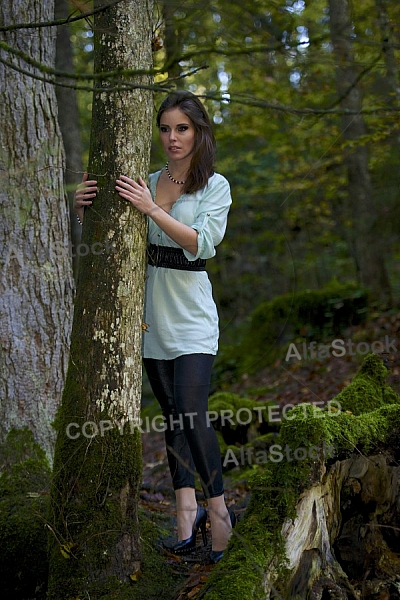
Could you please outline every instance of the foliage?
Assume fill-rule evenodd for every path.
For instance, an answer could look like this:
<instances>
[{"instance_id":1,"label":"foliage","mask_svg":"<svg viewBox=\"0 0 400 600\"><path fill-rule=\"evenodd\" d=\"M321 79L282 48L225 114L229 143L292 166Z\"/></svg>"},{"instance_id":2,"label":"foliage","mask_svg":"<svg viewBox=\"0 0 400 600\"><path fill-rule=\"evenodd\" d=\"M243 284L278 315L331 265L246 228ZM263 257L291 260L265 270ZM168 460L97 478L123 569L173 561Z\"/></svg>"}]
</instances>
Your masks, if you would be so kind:
<instances>
[{"instance_id":1,"label":"foliage","mask_svg":"<svg viewBox=\"0 0 400 600\"><path fill-rule=\"evenodd\" d=\"M398 48L390 43L399 37L400 5L394 0L383 2L372 0L352 4L353 36L357 81L361 93L367 132L361 141L343 142L335 81L335 63L330 42L328 5L321 0L307 3L289 0L279 3L265 0L224 2L219 0L168 2L170 17L180 56L163 68L165 59L170 60L164 47L154 53L154 65L162 71L155 80L165 84L167 76L208 65L193 76L168 82L202 95L214 121L218 145L218 169L230 180L234 202L226 236L209 268L221 316L223 347L217 373L255 369L272 359L277 340L284 342L320 336L329 329L337 331L334 315L345 314L344 324L362 317L366 299L364 290L358 294L359 271L354 248L354 217L348 209L347 178L343 159L354 146L367 148L377 211L371 217L371 228L386 242L384 250L396 298L400 293L398 271L400 210L398 176L399 135ZM388 415L396 413L397 405L381 408L381 423L373 410L370 417L359 415L360 407L355 398L374 399L381 383L368 395L369 383L362 374L341 396L342 403L354 413L329 422L346 426L353 443L358 439L357 427L367 435L378 421L384 433ZM277 499L273 471L265 470L247 523L256 541L266 523L277 524L292 505L284 493ZM72 26L76 71L91 71L92 49L92 24L89 20ZM257 581L266 557L263 538L254 550L242 587L226 586L230 593L246 597L252 581ZM333 276L342 283L354 282L348 301L349 311L335 303L343 294L323 291ZM87 158L91 103L89 92L79 92L81 120ZM166 37L162 5L153 19L155 35ZM152 171L163 161L154 130ZM379 10L384 5L390 29L385 37ZM394 397L386 389L380 397L383 402ZM164 94L156 93L153 101L157 107ZM247 559L246 551L237 549L237 556ZM243 332L240 344L235 344L239 332ZM293 422L300 425L301 412ZM309 435L322 435L318 428ZM276 507L274 514L268 502Z\"/></svg>"},{"instance_id":2,"label":"foliage","mask_svg":"<svg viewBox=\"0 0 400 600\"><path fill-rule=\"evenodd\" d=\"M301 2L271 3L260 0L252 4L215 2L203 6L203 15L190 1L176 7L175 17L179 30L182 53L191 58L180 63L182 67L199 65L207 56L209 68L182 82L192 91L207 95L206 103L214 118L218 143L218 169L226 175L232 186L234 200L226 237L210 267L224 322L230 326L223 330L224 340L233 323L241 323L250 309L262 301L292 290L321 288L335 275L340 281L357 280L358 274L354 251L353 217L346 208L347 182L344 157L349 148L341 138L335 78L335 62L330 44L329 17L325 2ZM385 252L388 259L398 245L398 186L392 158L398 122L395 112L373 112L365 115L369 133L359 142L370 150L370 168L379 207L377 216L371 215L374 229L386 238ZM366 107L383 108L389 96L396 105L395 89L389 92L390 79L381 45L382 36L377 4L370 2L352 8L358 80ZM398 27L398 6L393 2L385 2L394 41ZM395 262L391 262L392 284L397 285ZM223 95L227 101L214 99Z\"/></svg>"},{"instance_id":3,"label":"foliage","mask_svg":"<svg viewBox=\"0 0 400 600\"><path fill-rule=\"evenodd\" d=\"M154 66L160 70L155 83L186 88L203 97L214 122L218 146L218 168L231 182L233 201L227 234L209 268L222 321L222 340L236 337L236 329L257 305L279 295L303 289L321 289L333 276L343 282L360 280L354 242L354 217L347 209L347 177L344 158L350 147L341 137L339 106L336 90L335 61L330 43L329 16L326 2L321 0L308 3L289 0L279 3L258 0L254 2L207 0L200 5L193 0L159 3L154 18L154 36L164 46L155 45ZM399 5L392 0L381 3L369 0L352 8L357 83L363 97L367 134L357 144L368 148L370 173L376 198L376 214L371 216L371 226L386 242L384 251L396 297L399 292L396 255L399 251L398 231L400 222L397 168L398 142L398 67L389 64L388 56L398 57L398 49L392 43L399 34ZM85 70L91 57L90 26L75 24L76 69ZM151 170L158 169L164 161L154 128ZM383 6L386 11L389 27L385 43L381 12ZM159 106L164 94L158 91L153 98L155 107ZM204 67L193 75L175 79L189 70ZM86 96L81 105L83 115L91 100Z\"/></svg>"},{"instance_id":4,"label":"foliage","mask_svg":"<svg viewBox=\"0 0 400 600\"><path fill-rule=\"evenodd\" d=\"M72 49L74 54L74 65L76 72L83 74L92 74L94 63L94 50L93 17L80 21L75 21L69 24L71 35L70 37ZM81 89L76 91L77 100L79 107L79 122L84 151L82 157L84 165L88 165L91 123L92 107L92 91ZM85 10L90 10L92 7L92 2L85 3Z\"/></svg>"}]
</instances>

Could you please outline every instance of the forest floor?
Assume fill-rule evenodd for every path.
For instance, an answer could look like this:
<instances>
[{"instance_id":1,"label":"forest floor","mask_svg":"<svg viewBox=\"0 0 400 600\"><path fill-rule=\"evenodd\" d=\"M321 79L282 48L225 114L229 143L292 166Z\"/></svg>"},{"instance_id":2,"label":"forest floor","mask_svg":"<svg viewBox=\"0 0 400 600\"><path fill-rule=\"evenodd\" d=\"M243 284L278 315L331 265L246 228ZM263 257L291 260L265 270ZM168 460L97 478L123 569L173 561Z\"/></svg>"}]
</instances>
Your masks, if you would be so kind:
<instances>
[{"instance_id":1,"label":"forest floor","mask_svg":"<svg viewBox=\"0 0 400 600\"><path fill-rule=\"evenodd\" d=\"M363 356L354 354L347 342L352 340L354 347L361 342L370 347L374 341L380 341L386 346L382 357L390 371L387 383L399 394L400 392L400 313L391 312L370 318L366 324L348 329L339 337L346 342L346 348L350 348L343 357L336 357L330 352L328 357L303 360L293 358L288 361L284 357L252 376L243 376L241 381L233 383L229 390L243 396L250 397L262 403L273 400L276 405L296 404L302 402L325 403L333 398L350 383L362 362ZM198 600L201 596L202 590L213 567L209 563L208 557L211 546L211 536L209 531L208 536L209 542L207 548L200 548L183 558L175 556L164 549L164 545L174 541L176 516L174 500L165 452L163 433L150 431L143 434L143 479L141 493L141 506L147 514L163 516L166 533L160 540L159 547L176 578L177 584L174 595L160 600ZM241 478L240 467L236 467L233 471L229 471L224 475L226 502L228 506L234 510L239 519L245 511L251 494L245 478ZM199 489L198 499L201 505L205 501ZM330 345L331 341L327 340L325 344Z\"/></svg>"}]
</instances>

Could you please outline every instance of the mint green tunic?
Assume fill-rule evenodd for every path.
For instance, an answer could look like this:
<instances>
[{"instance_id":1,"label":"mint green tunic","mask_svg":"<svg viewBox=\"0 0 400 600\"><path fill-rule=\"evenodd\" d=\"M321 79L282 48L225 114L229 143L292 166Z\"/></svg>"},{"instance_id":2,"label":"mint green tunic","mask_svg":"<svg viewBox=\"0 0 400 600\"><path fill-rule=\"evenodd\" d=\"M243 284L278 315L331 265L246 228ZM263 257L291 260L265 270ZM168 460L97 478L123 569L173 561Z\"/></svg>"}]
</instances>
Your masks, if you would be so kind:
<instances>
[{"instance_id":1,"label":"mint green tunic","mask_svg":"<svg viewBox=\"0 0 400 600\"><path fill-rule=\"evenodd\" d=\"M212 288L206 271L185 271L147 265L147 275L144 320L148 327L143 336L143 354L144 358L173 359L184 354L198 353L217 354L219 333L217 309L212 295ZM209 179L207 187L192 194L184 194L175 203L170 212L171 216L198 231L198 253L194 255L184 249L185 256L190 260L213 258L216 253L215 247L222 241L226 229L228 212L232 201L229 183L222 175L216 173ZM148 243L179 248L179 246L170 238L149 217ZM161 170L150 175L149 186L154 200L157 183Z\"/></svg>"}]
</instances>

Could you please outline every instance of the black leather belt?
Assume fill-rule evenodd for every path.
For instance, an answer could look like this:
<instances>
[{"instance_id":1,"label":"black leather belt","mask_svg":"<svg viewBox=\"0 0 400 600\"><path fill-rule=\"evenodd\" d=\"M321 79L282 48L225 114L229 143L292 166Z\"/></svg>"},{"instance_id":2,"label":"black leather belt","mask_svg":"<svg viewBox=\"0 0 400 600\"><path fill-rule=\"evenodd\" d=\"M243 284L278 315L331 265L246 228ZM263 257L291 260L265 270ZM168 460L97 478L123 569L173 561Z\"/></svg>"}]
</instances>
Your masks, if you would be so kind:
<instances>
[{"instance_id":1,"label":"black leather belt","mask_svg":"<svg viewBox=\"0 0 400 600\"><path fill-rule=\"evenodd\" d=\"M151 266L176 269L178 270L199 271L205 270L207 260L199 258L194 261L189 261L184 254L182 248L177 248L152 244L148 245L148 262Z\"/></svg>"}]
</instances>

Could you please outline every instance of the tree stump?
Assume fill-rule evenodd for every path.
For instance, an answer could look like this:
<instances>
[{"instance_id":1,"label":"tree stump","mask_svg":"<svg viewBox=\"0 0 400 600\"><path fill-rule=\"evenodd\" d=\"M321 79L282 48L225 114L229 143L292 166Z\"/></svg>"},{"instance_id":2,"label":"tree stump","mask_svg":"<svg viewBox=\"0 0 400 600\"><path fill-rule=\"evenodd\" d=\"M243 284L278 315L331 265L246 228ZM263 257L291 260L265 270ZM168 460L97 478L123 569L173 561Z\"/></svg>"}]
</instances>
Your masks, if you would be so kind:
<instances>
[{"instance_id":1,"label":"tree stump","mask_svg":"<svg viewBox=\"0 0 400 600\"><path fill-rule=\"evenodd\" d=\"M211 575L204 598L223 600L229 597L296 600L392 600L400 597L400 464L400 398L385 382L388 372L381 359L375 355L369 355L350 385L335 398L341 409L335 414L304 403L295 407L282 424L276 448L270 447L270 462L260 467L251 482L252 494L247 513L234 532L226 555Z\"/></svg>"},{"instance_id":2,"label":"tree stump","mask_svg":"<svg viewBox=\"0 0 400 600\"><path fill-rule=\"evenodd\" d=\"M315 600L328 598L344 600L381 598L391 598L390 589L400 582L400 530L398 526L400 515L399 491L400 481L400 469L389 452L369 456L355 455L342 461L336 461L328 470L321 483L317 483L307 490L296 505L296 519L286 521L282 529L291 575L287 584L288 597Z\"/></svg>"}]
</instances>

